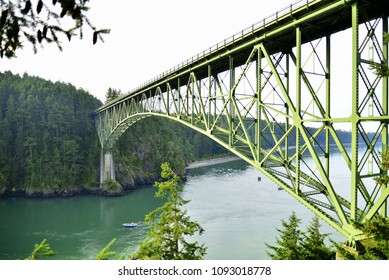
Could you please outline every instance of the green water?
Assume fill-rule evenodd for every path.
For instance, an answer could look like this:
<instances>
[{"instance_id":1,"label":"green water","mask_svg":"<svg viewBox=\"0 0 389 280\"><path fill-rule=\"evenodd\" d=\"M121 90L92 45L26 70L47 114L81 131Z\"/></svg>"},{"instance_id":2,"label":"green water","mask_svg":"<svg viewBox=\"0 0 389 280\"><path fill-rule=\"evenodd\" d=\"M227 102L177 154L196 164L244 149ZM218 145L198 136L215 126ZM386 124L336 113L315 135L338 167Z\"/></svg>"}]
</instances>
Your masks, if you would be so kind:
<instances>
[{"instance_id":1,"label":"green water","mask_svg":"<svg viewBox=\"0 0 389 280\"><path fill-rule=\"evenodd\" d=\"M93 259L100 250L114 238L118 238L111 250L117 252L116 257L134 251L147 232L147 226L143 221L145 215L163 202L154 197L155 187L145 186L120 197L82 196L70 198L46 199L26 199L22 198L0 199L0 259L18 259L27 257L32 250L34 244L40 242L45 238L54 250L58 252L56 259ZM269 180L252 167L241 161L227 163L190 170L188 180L184 186L183 197L192 201L187 206L188 214L206 230L202 236L191 237L208 246L206 259L268 259L264 242L273 244L278 233L276 227L280 227L280 219L287 219L293 210L303 220L304 226L309 223L313 214L285 192L280 190ZM342 240L340 235L327 225L323 225L323 232L333 232L332 238ZM123 222L137 222L139 227L131 229L122 227Z\"/></svg>"},{"instance_id":2,"label":"green water","mask_svg":"<svg viewBox=\"0 0 389 280\"><path fill-rule=\"evenodd\" d=\"M26 257L32 250L34 244L46 239L53 249L59 253L53 259L93 259L101 249L113 239L118 238L111 250L118 252L118 254L133 251L139 243L144 238L147 227L143 221L144 215L159 206L162 202L154 198L154 188L150 186L140 188L121 197L80 196L71 198L39 199L11 198L13 199L0 200L0 245L0 259L17 259ZM122 227L123 222L139 222L139 227L135 230Z\"/></svg>"}]
</instances>

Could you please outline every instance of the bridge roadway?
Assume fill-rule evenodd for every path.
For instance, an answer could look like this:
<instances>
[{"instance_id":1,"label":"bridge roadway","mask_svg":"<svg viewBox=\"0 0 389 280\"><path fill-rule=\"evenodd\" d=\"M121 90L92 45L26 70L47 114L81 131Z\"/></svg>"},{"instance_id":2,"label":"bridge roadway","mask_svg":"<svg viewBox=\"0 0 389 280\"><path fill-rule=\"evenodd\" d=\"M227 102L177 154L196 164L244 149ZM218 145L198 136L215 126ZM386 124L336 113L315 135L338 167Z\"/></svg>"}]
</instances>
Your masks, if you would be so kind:
<instances>
[{"instance_id":1,"label":"bridge roadway","mask_svg":"<svg viewBox=\"0 0 389 280\"><path fill-rule=\"evenodd\" d=\"M388 146L388 77L380 74L388 70L388 30L389 0L302 0L291 5L176 66L129 92L105 104L96 110L93 117L102 146L100 183L103 188L106 178L115 179L114 164L112 150L118 138L134 123L151 116L168 118L188 126L211 138L258 169L288 193L345 236L352 247L365 236L353 227L353 220L362 222L372 219L377 215L387 216L389 189L386 184L376 183L375 178L384 176L388 171L382 168L379 148L384 153ZM352 40L340 43L349 51L351 63L336 70L332 58L342 52L332 43L341 37L332 35L343 30L350 30ZM334 180L331 153L340 153L349 173L344 175L350 180L347 191ZM346 149L338 128L344 125L351 131L351 149ZM334 81L339 79L333 73L344 73L344 86L339 89ZM333 117L335 110L348 105L345 115ZM336 101L340 94L348 97L347 105ZM310 159L314 165L308 163Z\"/></svg>"}]
</instances>

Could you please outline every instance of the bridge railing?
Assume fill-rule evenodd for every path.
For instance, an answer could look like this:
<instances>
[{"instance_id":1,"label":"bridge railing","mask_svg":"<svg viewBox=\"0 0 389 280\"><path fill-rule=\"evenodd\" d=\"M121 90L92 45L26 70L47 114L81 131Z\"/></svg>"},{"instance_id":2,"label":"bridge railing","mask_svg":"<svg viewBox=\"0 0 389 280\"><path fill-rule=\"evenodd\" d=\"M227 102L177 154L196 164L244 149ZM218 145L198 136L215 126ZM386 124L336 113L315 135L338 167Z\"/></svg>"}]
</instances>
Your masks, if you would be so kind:
<instances>
[{"instance_id":1,"label":"bridge railing","mask_svg":"<svg viewBox=\"0 0 389 280\"><path fill-rule=\"evenodd\" d=\"M227 45L233 44L242 39L247 35L254 33L260 29L265 27L268 25L278 21L281 18L304 6L308 6L310 3L324 1L322 0L298 0L275 13L252 25L238 32L214 45L209 48L202 51L188 59L164 72L130 91L129 94L136 92L150 84L151 84L173 73L178 70L183 68L191 64L196 61L201 59L229 46Z\"/></svg>"}]
</instances>

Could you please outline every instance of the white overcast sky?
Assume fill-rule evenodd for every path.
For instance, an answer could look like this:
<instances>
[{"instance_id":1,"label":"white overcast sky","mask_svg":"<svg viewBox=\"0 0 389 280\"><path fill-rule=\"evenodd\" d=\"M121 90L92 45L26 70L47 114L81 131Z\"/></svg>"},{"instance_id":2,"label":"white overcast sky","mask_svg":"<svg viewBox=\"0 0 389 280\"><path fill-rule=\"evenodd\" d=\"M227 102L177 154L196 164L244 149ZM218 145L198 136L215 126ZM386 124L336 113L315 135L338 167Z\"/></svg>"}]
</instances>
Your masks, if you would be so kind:
<instances>
[{"instance_id":1,"label":"white overcast sky","mask_svg":"<svg viewBox=\"0 0 389 280\"><path fill-rule=\"evenodd\" d=\"M44 49L38 48L38 53L34 54L31 46L27 44L24 49L17 51L17 58L7 59L0 59L0 72L9 70L16 74L26 73L54 81L59 81L72 84L79 88L83 88L104 102L108 87L119 89L125 93L196 54L208 48L270 15L297 1L294 0L195 0L191 1L177 0L92 0L89 4L91 9L88 13L88 17L97 28L111 28L111 34L105 36L105 43L99 42L93 46L90 33L82 41L75 37L70 43L63 37L63 52L59 51L55 45L45 45Z\"/></svg>"}]
</instances>

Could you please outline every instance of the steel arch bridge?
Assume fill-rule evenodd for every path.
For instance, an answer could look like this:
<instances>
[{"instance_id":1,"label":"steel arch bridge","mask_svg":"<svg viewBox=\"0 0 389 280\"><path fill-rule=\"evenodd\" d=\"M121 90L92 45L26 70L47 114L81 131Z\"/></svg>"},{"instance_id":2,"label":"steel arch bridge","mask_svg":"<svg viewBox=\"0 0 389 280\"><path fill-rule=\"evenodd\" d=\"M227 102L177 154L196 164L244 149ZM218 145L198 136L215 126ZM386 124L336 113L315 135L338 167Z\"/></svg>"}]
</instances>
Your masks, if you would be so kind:
<instances>
[{"instance_id":1,"label":"steel arch bridge","mask_svg":"<svg viewBox=\"0 0 389 280\"><path fill-rule=\"evenodd\" d=\"M386 151L388 144L388 27L389 1L385 0L304 0L299 1L165 72L128 93L113 100L95 111L94 118L102 148L101 163L101 184L107 178L115 178L113 164L112 149L118 139L132 124L148 117L164 117L181 123L211 138L256 168L351 241L358 241L364 237L353 226L353 221L366 221L379 214L387 217L389 189L385 184L377 184L373 178L387 173L381 167L381 151ZM346 186L334 180L338 166L333 166L331 159L334 153L340 154L345 167ZM351 137L347 146L339 129L349 129ZM346 38L337 35L343 30Z\"/></svg>"}]
</instances>

